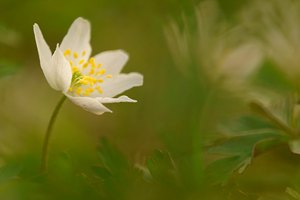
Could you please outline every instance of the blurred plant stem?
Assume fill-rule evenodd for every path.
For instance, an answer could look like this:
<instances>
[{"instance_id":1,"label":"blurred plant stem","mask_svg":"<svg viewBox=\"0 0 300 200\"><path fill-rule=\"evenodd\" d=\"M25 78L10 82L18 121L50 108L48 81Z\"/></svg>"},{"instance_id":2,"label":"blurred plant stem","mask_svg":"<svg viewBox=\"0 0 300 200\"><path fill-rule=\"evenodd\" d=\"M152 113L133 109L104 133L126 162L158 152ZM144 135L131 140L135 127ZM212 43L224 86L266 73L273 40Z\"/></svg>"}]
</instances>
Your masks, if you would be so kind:
<instances>
[{"instance_id":1,"label":"blurred plant stem","mask_svg":"<svg viewBox=\"0 0 300 200\"><path fill-rule=\"evenodd\" d=\"M63 96L58 103L55 108L50 119L46 132L43 144L42 152L41 163L41 172L45 173L46 171L47 173L48 163L48 159L49 145L51 133L53 126L59 112L62 105L66 99L66 97L64 94Z\"/></svg>"}]
</instances>

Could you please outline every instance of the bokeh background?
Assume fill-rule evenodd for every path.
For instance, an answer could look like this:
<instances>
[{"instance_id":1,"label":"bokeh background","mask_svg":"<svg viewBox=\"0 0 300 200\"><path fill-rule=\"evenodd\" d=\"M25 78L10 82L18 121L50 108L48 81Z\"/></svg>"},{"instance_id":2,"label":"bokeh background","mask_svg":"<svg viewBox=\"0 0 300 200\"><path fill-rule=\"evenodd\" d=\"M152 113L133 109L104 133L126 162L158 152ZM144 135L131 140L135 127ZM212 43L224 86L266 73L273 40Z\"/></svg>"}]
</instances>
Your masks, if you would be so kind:
<instances>
[{"instance_id":1,"label":"bokeh background","mask_svg":"<svg viewBox=\"0 0 300 200\"><path fill-rule=\"evenodd\" d=\"M41 199L210 199L300 199L297 192L300 160L299 156L291 153L287 144L281 144L264 154L255 158L243 174L235 173L225 185L214 185L212 180L205 178L206 174L205 168L214 157L205 155L206 148L224 138L225 127L231 121L249 112L249 99L258 97L267 101L278 96L297 91L297 79L288 79L284 72L278 70L268 57L263 57L265 50L233 55L233 65L247 65L249 60L258 60L255 65L264 67L253 80L257 83L250 87L243 87L244 75L236 74L234 81L227 82L228 75L235 74L236 68L228 69L224 81L215 81L220 69L210 67L211 62L217 65L212 52L226 52L249 40L253 44L257 44L252 38L261 27L234 25L243 22L242 11L247 11L251 1L241 0L216 0L218 11L208 9L202 20L215 18L209 11L220 13L216 21L201 42L193 34L199 26L197 10L202 0L153 0L149 1L127 0L44 1L32 0L0 0L0 167L0 199L8 200ZM144 85L126 92L128 96L139 101L134 104L112 104L108 106L114 112L98 116L89 113L68 101L64 105L54 126L50 149L49 175L39 175L39 167L42 141L51 113L62 94L51 89L47 83L40 67L32 28L34 23L38 23L51 50L60 42L71 24L79 15L91 21L92 29L91 46L94 54L107 50L123 49L129 53L130 59L122 72L136 71L144 75ZM184 29L190 31L186 33L191 46L202 46L195 52L205 56L194 56L190 62L180 62L181 57L173 58L176 47L176 33L184 33ZM223 35L223 23L218 21L225 21L233 34L229 39ZM215 175L221 177L228 171L227 166L220 165ZM230 41L230 45L219 43L219 41ZM204 63L206 57L214 58ZM288 194L286 188L291 190Z\"/></svg>"}]
</instances>

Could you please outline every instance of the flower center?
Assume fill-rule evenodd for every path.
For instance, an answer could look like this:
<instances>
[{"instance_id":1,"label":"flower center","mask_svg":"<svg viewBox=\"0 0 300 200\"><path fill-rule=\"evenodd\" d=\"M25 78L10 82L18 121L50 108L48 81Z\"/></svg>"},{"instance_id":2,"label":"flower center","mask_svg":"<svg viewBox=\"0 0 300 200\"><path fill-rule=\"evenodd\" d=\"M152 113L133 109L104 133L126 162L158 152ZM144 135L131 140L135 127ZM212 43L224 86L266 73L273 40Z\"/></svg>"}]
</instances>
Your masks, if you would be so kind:
<instances>
[{"instance_id":1,"label":"flower center","mask_svg":"<svg viewBox=\"0 0 300 200\"><path fill-rule=\"evenodd\" d=\"M79 95L80 96L89 96L95 92L102 94L103 92L101 85L106 79L112 78L112 74L106 74L106 70L103 68L101 63L96 63L94 58L92 57L87 60L83 59L86 54L86 50L80 53L76 52L72 52L69 48L64 53L65 58L68 60L72 69L72 81L69 90L70 93Z\"/></svg>"}]
</instances>

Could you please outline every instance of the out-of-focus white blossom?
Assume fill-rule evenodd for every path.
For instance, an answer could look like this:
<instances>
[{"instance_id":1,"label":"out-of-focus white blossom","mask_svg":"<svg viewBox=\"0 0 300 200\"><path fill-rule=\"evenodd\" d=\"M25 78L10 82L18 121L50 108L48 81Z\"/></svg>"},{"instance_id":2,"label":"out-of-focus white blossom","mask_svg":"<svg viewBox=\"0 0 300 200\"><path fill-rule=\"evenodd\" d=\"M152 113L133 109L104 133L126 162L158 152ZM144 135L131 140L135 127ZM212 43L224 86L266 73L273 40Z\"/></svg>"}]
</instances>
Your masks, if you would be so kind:
<instances>
[{"instance_id":1,"label":"out-of-focus white blossom","mask_svg":"<svg viewBox=\"0 0 300 200\"><path fill-rule=\"evenodd\" d=\"M187 20L184 20L184 26L181 28L173 22L165 30L168 44L175 61L182 71L186 73L195 73L189 68L196 65L196 72L203 75L207 76L211 81L216 82L229 84L229 86L238 86L244 82L260 65L263 59L263 52L258 42L247 37L243 37L243 33L241 27L231 27L223 20L222 15L215 1L204 1L196 8L195 12L196 20L195 19L196 29L191 28Z\"/></svg>"},{"instance_id":2,"label":"out-of-focus white blossom","mask_svg":"<svg viewBox=\"0 0 300 200\"><path fill-rule=\"evenodd\" d=\"M274 61L282 71L291 78L295 80L299 79L300 75L300 1L294 0L263 0L265 1L257 0L252 2L251 6L247 6L242 13L243 22L245 27L260 39L270 59Z\"/></svg>"}]
</instances>

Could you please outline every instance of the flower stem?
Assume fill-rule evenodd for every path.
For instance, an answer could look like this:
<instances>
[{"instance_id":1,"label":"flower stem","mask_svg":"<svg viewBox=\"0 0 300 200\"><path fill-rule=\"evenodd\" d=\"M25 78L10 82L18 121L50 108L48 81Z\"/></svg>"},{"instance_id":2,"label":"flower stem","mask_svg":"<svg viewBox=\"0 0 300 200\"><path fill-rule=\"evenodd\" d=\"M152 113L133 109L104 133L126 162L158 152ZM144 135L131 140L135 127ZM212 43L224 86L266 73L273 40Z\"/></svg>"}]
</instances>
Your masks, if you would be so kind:
<instances>
[{"instance_id":1,"label":"flower stem","mask_svg":"<svg viewBox=\"0 0 300 200\"><path fill-rule=\"evenodd\" d=\"M41 172L47 172L48 164L48 159L49 145L51 133L53 126L58 114L60 109L66 98L65 94L60 100L56 106L53 112L49 122L48 125L45 136L43 144L42 152L41 163Z\"/></svg>"}]
</instances>

